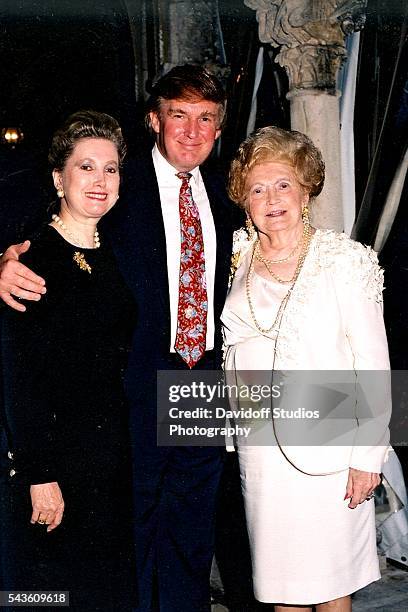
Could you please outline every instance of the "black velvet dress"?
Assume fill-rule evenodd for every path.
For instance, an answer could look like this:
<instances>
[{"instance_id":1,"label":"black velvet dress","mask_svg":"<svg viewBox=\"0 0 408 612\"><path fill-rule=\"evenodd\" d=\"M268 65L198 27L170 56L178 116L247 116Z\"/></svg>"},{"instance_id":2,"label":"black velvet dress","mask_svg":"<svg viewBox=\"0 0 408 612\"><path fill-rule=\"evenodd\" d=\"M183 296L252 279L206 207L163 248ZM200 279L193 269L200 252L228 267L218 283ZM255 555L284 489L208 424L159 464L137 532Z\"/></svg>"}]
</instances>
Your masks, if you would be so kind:
<instances>
[{"instance_id":1,"label":"black velvet dress","mask_svg":"<svg viewBox=\"0 0 408 612\"><path fill-rule=\"evenodd\" d=\"M2 544L6 569L3 588L9 590L57 590L70 592L70 611L127 611L134 605L136 576L133 566L132 499L126 401L122 389L122 377L135 318L135 307L109 246L102 238L100 249L82 249L71 245L53 228L46 225L35 238L29 251L21 260L47 281L47 294L37 303L27 301L27 312L21 313L7 309L2 316L1 343L5 426L11 458L5 487ZM65 513L61 525L49 534L43 525L30 525L31 507L29 485L54 481L59 483L65 503ZM76 251L83 254L82 266L74 260Z\"/></svg>"}]
</instances>

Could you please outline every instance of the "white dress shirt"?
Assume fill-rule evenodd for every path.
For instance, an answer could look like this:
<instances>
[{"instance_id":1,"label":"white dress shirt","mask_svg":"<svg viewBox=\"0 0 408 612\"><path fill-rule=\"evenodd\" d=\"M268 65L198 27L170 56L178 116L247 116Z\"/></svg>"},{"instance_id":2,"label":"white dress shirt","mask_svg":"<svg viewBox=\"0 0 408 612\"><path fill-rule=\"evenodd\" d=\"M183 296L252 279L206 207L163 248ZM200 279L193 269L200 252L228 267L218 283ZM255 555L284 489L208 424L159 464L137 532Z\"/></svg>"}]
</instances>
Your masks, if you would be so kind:
<instances>
[{"instance_id":1,"label":"white dress shirt","mask_svg":"<svg viewBox=\"0 0 408 612\"><path fill-rule=\"evenodd\" d=\"M167 265L169 288L171 329L170 338L170 351L175 352L174 346L177 332L177 321L179 290L179 277L181 246L180 241L179 194L181 185L181 181L176 175L178 171L166 160L155 145L152 152L153 162L159 188L162 212L166 239ZM214 349L214 288L216 257L216 236L214 222L208 198L200 171L198 166L190 171L192 175L190 182L193 198L198 208L203 232L208 305L206 343L206 350Z\"/></svg>"}]
</instances>

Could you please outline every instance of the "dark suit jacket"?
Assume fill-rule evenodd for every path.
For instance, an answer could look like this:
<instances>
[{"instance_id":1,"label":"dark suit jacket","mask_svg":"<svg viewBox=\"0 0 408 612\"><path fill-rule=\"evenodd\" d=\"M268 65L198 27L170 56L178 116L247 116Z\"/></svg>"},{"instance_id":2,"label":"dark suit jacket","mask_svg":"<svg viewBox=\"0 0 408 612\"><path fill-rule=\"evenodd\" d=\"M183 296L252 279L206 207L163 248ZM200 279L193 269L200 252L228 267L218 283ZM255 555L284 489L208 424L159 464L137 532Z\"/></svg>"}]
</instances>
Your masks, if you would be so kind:
<instances>
[{"instance_id":1,"label":"dark suit jacket","mask_svg":"<svg viewBox=\"0 0 408 612\"><path fill-rule=\"evenodd\" d=\"M137 306L137 321L126 379L126 388L129 402L145 412L156 411L156 372L161 369L186 369L185 363L177 356L170 353L170 311L165 232L163 223L158 185L150 152L145 157L128 161L123 176L120 202L104 219L104 228L110 239L122 273L135 297ZM219 367L221 358L221 334L220 317L226 296L232 246L233 218L232 203L227 199L224 180L204 168L200 168L208 196L216 228L217 250L214 295L215 337L215 355L212 367Z\"/></svg>"}]
</instances>

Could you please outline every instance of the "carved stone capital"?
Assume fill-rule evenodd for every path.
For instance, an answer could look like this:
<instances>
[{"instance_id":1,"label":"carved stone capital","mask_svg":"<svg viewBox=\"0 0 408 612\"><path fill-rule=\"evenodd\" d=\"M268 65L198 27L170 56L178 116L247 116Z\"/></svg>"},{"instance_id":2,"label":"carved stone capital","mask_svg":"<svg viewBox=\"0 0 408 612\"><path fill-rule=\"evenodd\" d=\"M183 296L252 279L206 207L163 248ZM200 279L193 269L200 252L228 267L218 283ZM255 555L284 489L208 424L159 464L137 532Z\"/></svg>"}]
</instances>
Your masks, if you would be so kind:
<instances>
[{"instance_id":1,"label":"carved stone capital","mask_svg":"<svg viewBox=\"0 0 408 612\"><path fill-rule=\"evenodd\" d=\"M364 10L368 0L244 0L245 5L256 10L260 41L281 48L275 60L286 69L289 75L290 89L306 88L325 89L331 92L335 92L337 70L346 57L345 35L362 28L365 20Z\"/></svg>"},{"instance_id":2,"label":"carved stone capital","mask_svg":"<svg viewBox=\"0 0 408 612\"><path fill-rule=\"evenodd\" d=\"M276 59L286 70L289 78L290 87L290 91L292 95L298 90L312 89L315 90L324 90L332 94L336 94L336 83L337 71L346 57L346 51L344 47L340 45L332 45L328 46L320 45L309 45L307 44L296 47L283 49L278 55Z\"/></svg>"}]
</instances>

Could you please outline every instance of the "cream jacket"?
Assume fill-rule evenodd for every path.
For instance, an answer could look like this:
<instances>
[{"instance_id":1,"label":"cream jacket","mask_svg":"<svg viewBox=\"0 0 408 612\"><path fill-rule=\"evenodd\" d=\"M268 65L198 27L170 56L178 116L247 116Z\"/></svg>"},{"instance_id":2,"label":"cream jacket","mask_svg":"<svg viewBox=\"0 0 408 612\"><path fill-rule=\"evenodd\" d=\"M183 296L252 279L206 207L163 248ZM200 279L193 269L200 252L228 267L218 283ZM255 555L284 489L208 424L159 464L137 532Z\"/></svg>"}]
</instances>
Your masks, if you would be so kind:
<instances>
[{"instance_id":1,"label":"cream jacket","mask_svg":"<svg viewBox=\"0 0 408 612\"><path fill-rule=\"evenodd\" d=\"M387 453L389 438L388 426L391 410L391 398L388 349L382 311L383 274L374 251L342 234L327 230L317 230L311 241L310 249L283 315L277 340L275 332L261 335L251 318L247 302L245 282L253 245L247 244L241 251L241 257L222 316L226 349L225 370L251 370L269 367L288 372L293 382L297 371L345 371L345 377L355 384L353 431L339 418L338 441L332 439L326 444L284 445L284 436L280 442L280 425L287 427L288 423L274 422L275 433L284 453L299 469L312 474L332 473L352 467L361 470L379 473ZM283 405L289 408L293 394L288 393ZM327 421L319 426L334 426ZM272 363L271 356L274 351L275 355Z\"/></svg>"}]
</instances>

